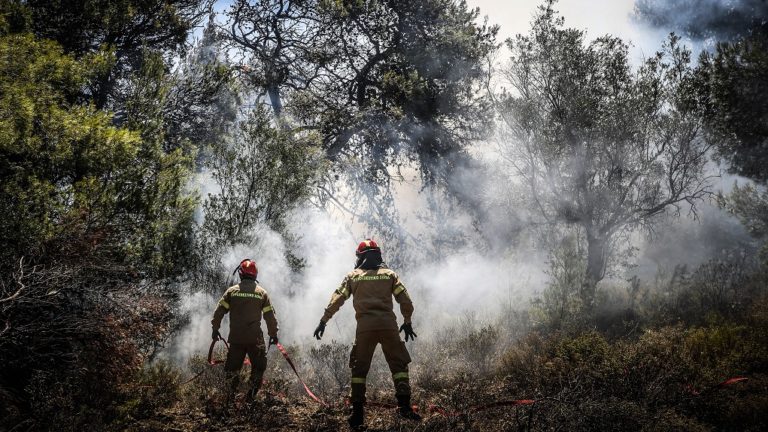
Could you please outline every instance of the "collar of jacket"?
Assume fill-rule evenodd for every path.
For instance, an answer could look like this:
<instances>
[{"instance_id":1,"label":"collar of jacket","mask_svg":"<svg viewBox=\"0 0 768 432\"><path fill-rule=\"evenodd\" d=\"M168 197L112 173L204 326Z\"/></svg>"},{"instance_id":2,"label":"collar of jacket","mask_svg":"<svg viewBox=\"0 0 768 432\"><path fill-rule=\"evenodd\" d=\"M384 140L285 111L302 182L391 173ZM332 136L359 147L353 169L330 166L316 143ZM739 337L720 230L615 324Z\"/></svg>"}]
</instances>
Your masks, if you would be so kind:
<instances>
[{"instance_id":1,"label":"collar of jacket","mask_svg":"<svg viewBox=\"0 0 768 432\"><path fill-rule=\"evenodd\" d=\"M251 279L245 278L240 281L239 285L241 289L243 288L247 289L254 288L257 286L258 282L256 279Z\"/></svg>"}]
</instances>

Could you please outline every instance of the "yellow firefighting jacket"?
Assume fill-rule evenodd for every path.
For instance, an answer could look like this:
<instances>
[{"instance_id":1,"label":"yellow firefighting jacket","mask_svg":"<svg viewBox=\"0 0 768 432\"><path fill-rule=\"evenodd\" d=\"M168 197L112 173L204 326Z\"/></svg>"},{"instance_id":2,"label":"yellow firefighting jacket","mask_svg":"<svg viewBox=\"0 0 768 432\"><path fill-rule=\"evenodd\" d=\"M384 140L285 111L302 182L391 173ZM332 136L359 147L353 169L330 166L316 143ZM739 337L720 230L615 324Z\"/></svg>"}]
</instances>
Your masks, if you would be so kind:
<instances>
[{"instance_id":1,"label":"yellow firefighting jacket","mask_svg":"<svg viewBox=\"0 0 768 432\"><path fill-rule=\"evenodd\" d=\"M397 329L396 315L393 310L393 296L399 304L405 323L410 323L414 308L410 297L406 289L395 272L387 268L381 268L369 270L356 269L347 274L340 286L334 292L321 320L327 323L351 295L353 299L353 305L356 313L357 327L357 332L376 330L382 330Z\"/></svg>"},{"instance_id":2,"label":"yellow firefighting jacket","mask_svg":"<svg viewBox=\"0 0 768 432\"><path fill-rule=\"evenodd\" d=\"M239 284L228 288L218 303L211 322L214 330L218 330L225 314L230 313L230 330L228 339L230 343L243 344L263 344L264 340L260 325L262 315L266 323L269 336L277 336L278 324L273 306L266 291L253 280L243 279Z\"/></svg>"}]
</instances>

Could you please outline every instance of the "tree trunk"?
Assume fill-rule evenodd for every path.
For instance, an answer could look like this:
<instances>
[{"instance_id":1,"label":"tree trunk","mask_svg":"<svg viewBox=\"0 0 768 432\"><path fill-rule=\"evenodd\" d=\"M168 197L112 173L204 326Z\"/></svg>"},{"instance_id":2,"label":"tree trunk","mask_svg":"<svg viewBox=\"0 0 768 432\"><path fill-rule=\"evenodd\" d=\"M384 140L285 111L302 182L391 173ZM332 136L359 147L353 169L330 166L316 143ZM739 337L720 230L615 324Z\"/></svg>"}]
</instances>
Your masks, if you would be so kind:
<instances>
[{"instance_id":1,"label":"tree trunk","mask_svg":"<svg viewBox=\"0 0 768 432\"><path fill-rule=\"evenodd\" d=\"M276 117L280 118L282 111L283 107L280 92L278 85L270 85L267 89L267 93L269 97L271 106Z\"/></svg>"},{"instance_id":2,"label":"tree trunk","mask_svg":"<svg viewBox=\"0 0 768 432\"><path fill-rule=\"evenodd\" d=\"M587 237L588 248L587 255L587 265L585 275L585 279L582 287L581 298L585 308L590 311L594 306L596 286L599 281L603 279L605 273L607 250L607 239L594 233L588 232Z\"/></svg>"}]
</instances>

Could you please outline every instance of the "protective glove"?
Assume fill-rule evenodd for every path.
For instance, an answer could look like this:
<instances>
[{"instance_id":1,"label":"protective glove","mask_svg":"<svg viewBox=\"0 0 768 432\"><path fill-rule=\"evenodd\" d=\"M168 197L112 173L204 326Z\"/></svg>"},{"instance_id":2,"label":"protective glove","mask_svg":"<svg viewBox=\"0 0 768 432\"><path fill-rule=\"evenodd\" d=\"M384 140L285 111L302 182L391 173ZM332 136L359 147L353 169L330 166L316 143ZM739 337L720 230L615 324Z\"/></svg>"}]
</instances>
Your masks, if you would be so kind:
<instances>
[{"instance_id":1,"label":"protective glove","mask_svg":"<svg viewBox=\"0 0 768 432\"><path fill-rule=\"evenodd\" d=\"M413 330L412 327L411 323L405 323L400 327L399 331L401 332L405 332L405 339L406 343L409 339L414 341L417 336Z\"/></svg>"},{"instance_id":2,"label":"protective glove","mask_svg":"<svg viewBox=\"0 0 768 432\"><path fill-rule=\"evenodd\" d=\"M277 336L273 336L269 338L269 346L273 345L277 345L278 341L278 337Z\"/></svg>"},{"instance_id":3,"label":"protective glove","mask_svg":"<svg viewBox=\"0 0 768 432\"><path fill-rule=\"evenodd\" d=\"M222 338L218 330L214 329L212 331L212 340L216 341L217 340L222 339Z\"/></svg>"},{"instance_id":4,"label":"protective glove","mask_svg":"<svg viewBox=\"0 0 768 432\"><path fill-rule=\"evenodd\" d=\"M326 324L325 322L321 320L314 332L314 336L317 340L321 340L325 330Z\"/></svg>"}]
</instances>

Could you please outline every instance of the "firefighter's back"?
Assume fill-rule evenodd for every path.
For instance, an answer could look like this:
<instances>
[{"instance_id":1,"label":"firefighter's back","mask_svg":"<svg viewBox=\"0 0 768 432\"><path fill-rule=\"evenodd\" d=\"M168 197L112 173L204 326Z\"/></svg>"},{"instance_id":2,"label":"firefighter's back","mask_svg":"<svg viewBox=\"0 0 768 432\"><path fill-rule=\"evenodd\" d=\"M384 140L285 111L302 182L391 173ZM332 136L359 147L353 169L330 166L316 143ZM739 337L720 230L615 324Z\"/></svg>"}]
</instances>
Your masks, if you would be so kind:
<instances>
[{"instance_id":1,"label":"firefighter's back","mask_svg":"<svg viewBox=\"0 0 768 432\"><path fill-rule=\"evenodd\" d=\"M245 344L258 343L263 343L263 336L260 325L262 317L263 306L266 295L266 291L252 280L242 280L240 284L234 286L229 288L225 297L228 298L230 313L230 326L229 341L233 343Z\"/></svg>"},{"instance_id":2,"label":"firefighter's back","mask_svg":"<svg viewBox=\"0 0 768 432\"><path fill-rule=\"evenodd\" d=\"M379 268L370 270L356 269L348 274L349 291L353 298L353 305L356 313L357 325L357 331L384 330L397 330L396 316L393 310L393 291L397 277L395 272L387 268Z\"/></svg>"}]
</instances>

